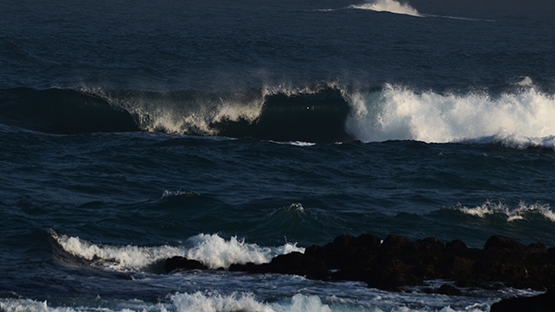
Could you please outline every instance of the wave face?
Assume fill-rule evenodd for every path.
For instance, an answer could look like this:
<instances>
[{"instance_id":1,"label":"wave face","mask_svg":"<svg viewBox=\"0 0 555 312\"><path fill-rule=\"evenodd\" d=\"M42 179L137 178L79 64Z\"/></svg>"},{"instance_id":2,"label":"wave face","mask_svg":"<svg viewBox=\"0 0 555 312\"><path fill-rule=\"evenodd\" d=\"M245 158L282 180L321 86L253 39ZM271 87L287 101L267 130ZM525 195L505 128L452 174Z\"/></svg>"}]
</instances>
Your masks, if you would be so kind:
<instances>
[{"instance_id":1,"label":"wave face","mask_svg":"<svg viewBox=\"0 0 555 312\"><path fill-rule=\"evenodd\" d=\"M138 127L130 113L122 109L116 109L105 100L101 98L74 90L60 89L37 90L26 88L0 90L0 122L10 125L43 132L59 134L73 134L97 132L107 132L138 131Z\"/></svg>"},{"instance_id":2,"label":"wave face","mask_svg":"<svg viewBox=\"0 0 555 312\"><path fill-rule=\"evenodd\" d=\"M391 13L408 15L418 17L423 17L417 10L412 7L407 3L401 3L394 0L375 0L373 1L366 2L362 4L352 5L351 4L348 8L354 9L369 10L380 12L389 12Z\"/></svg>"}]
</instances>

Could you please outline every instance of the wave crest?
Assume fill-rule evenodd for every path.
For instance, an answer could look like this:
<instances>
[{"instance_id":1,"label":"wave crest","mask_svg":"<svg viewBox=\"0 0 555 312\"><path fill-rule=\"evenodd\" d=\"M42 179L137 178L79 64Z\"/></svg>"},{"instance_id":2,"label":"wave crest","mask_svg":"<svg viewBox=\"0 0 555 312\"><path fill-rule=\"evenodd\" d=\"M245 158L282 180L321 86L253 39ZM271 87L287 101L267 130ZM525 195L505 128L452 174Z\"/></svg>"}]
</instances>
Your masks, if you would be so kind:
<instances>
[{"instance_id":1,"label":"wave crest","mask_svg":"<svg viewBox=\"0 0 555 312\"><path fill-rule=\"evenodd\" d=\"M468 207L461 205L456 206L454 209L468 215L484 218L489 215L495 215L497 214L506 216L508 223L517 220L525 220L527 215L538 214L542 216L546 219L555 222L555 213L551 210L549 205L537 203L529 205L521 201L516 209L512 209L502 202L495 202L487 200L483 205L472 207Z\"/></svg>"},{"instance_id":2,"label":"wave crest","mask_svg":"<svg viewBox=\"0 0 555 312\"><path fill-rule=\"evenodd\" d=\"M51 229L50 235L63 251L77 258L86 260L93 267L98 267L109 270L125 272L133 272L142 271L160 261L176 256L181 256L198 261L213 269L222 268L227 269L232 264L245 264L250 261L257 264L268 263L276 256L293 252L304 252L304 248L298 247L294 244L288 243L282 246L274 247L263 247L240 240L236 237L226 240L216 234L201 234L191 237L185 242L185 246L167 246L143 247L130 245L124 246L117 246L97 244L75 237L60 235Z\"/></svg>"},{"instance_id":3,"label":"wave crest","mask_svg":"<svg viewBox=\"0 0 555 312\"><path fill-rule=\"evenodd\" d=\"M423 17L417 10L412 7L408 3L401 3L397 1L393 0L375 0L373 1L366 2L362 4L351 5L347 8L353 9L370 10L380 12L389 12L391 13L408 15L418 17Z\"/></svg>"},{"instance_id":4,"label":"wave crest","mask_svg":"<svg viewBox=\"0 0 555 312\"><path fill-rule=\"evenodd\" d=\"M437 143L458 142L468 140L478 140L490 137L507 145L524 146L528 144L545 144L549 147L554 148L555 125L552 120L555 115L555 96L545 94L531 87L512 93L504 93L496 97L483 93L470 93L462 95L450 94L443 95L432 91L416 92L408 88L387 84L381 92L361 93L352 93L349 99L352 109L346 125L347 131L356 138L365 142L395 140L414 140Z\"/></svg>"}]
</instances>

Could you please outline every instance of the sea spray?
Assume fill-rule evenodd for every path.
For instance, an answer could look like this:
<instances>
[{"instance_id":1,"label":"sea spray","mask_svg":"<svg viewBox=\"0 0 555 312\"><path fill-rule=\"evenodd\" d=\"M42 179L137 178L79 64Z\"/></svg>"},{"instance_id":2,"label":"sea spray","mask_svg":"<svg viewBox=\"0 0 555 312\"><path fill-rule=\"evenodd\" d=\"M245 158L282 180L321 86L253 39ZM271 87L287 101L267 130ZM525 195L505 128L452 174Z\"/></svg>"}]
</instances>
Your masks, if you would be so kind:
<instances>
[{"instance_id":1,"label":"sea spray","mask_svg":"<svg viewBox=\"0 0 555 312\"><path fill-rule=\"evenodd\" d=\"M555 98L551 95L543 93L533 88L528 88L512 93L504 93L499 96L493 96L486 93L442 94L432 91L418 92L406 87L387 84L381 93L352 93L349 102L353 108L346 124L346 130L361 141L368 142L392 140L416 140L431 143L444 143L468 140L478 140L489 137L504 142L508 145L523 146L538 144L541 146L553 148L553 136L555 136L555 125L552 120L555 115Z\"/></svg>"}]
</instances>

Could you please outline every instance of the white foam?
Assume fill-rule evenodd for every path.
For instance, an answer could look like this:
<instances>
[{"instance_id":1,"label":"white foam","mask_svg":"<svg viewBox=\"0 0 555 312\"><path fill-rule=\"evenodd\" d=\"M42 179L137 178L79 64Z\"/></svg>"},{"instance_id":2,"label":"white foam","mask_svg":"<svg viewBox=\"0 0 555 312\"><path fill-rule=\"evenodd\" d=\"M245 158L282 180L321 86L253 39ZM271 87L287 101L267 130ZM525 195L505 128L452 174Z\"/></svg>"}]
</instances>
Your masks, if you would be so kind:
<instances>
[{"instance_id":1,"label":"white foam","mask_svg":"<svg viewBox=\"0 0 555 312\"><path fill-rule=\"evenodd\" d=\"M278 312L331 312L332 310L328 305L324 304L318 296L309 296L298 294L294 295L292 298L272 303L266 303L256 300L252 293L233 293L229 295L222 295L217 292L196 292L191 294L187 293L178 293L168 296L169 302L155 304L144 302L139 300L127 301L118 301L118 308L107 308L91 306L71 307L59 307L49 306L48 301L38 301L27 299L0 299L0 310L7 312L59 312L92 311L106 312L117 311L127 312L136 311L155 311L166 312L170 311L189 312L220 312L243 311Z\"/></svg>"},{"instance_id":2,"label":"white foam","mask_svg":"<svg viewBox=\"0 0 555 312\"><path fill-rule=\"evenodd\" d=\"M423 17L417 10L412 7L407 3L401 3L397 1L393 0L373 0L360 4L354 5L350 5L348 8L354 9L369 10L381 12L387 12L399 14L409 15L417 17Z\"/></svg>"},{"instance_id":3,"label":"white foam","mask_svg":"<svg viewBox=\"0 0 555 312\"><path fill-rule=\"evenodd\" d=\"M146 93L131 93L115 95L100 89L81 87L80 91L101 97L115 107L124 109L136 118L142 130L152 132L162 131L174 134L190 134L217 135L217 130L210 125L226 120L237 121L241 119L251 122L257 119L260 115L264 100L264 93L245 96L239 93L223 97L209 96L186 96L182 99L176 94L166 94L159 92L154 96L150 96Z\"/></svg>"},{"instance_id":4,"label":"white foam","mask_svg":"<svg viewBox=\"0 0 555 312\"><path fill-rule=\"evenodd\" d=\"M524 147L532 145L555 148L555 123L553 117L555 113L555 96L542 93L532 87L515 93L505 93L496 98L484 93L470 93L462 95L448 94L440 94L430 91L420 93L404 87L387 84L381 92L366 93L354 92L346 98L353 108L346 124L346 130L360 140L365 142L393 140L415 140L427 142L444 143L489 138L509 146Z\"/></svg>"},{"instance_id":5,"label":"white foam","mask_svg":"<svg viewBox=\"0 0 555 312\"><path fill-rule=\"evenodd\" d=\"M142 247L130 245L122 246L114 246L91 243L78 237L73 237L65 235L60 235L51 230L51 235L62 248L71 255L93 262L90 265L116 271L141 271L141 270L157 261L177 256L184 256L184 251L182 248L169 246L149 247Z\"/></svg>"},{"instance_id":6,"label":"white foam","mask_svg":"<svg viewBox=\"0 0 555 312\"><path fill-rule=\"evenodd\" d=\"M453 208L466 214L483 218L489 215L502 214L506 216L508 222L525 219L529 214L540 214L548 220L554 222L555 222L555 213L553 212L548 204L544 204L536 203L529 205L521 201L516 208L510 208L506 203L501 202L487 201L480 206L472 207L468 207L461 205L459 205Z\"/></svg>"},{"instance_id":7,"label":"white foam","mask_svg":"<svg viewBox=\"0 0 555 312\"><path fill-rule=\"evenodd\" d=\"M199 234L188 239L185 245L193 245L187 251L185 255L188 259L192 259L197 260L211 268L215 269L220 268L228 268L233 263L244 264L250 262L257 264L268 263L277 255L290 253L295 251L304 253L304 248L298 247L294 244L286 243L285 245L277 247L262 247L255 244L249 244L242 240L237 239L237 237L233 237L228 241L215 234L214 235L204 234Z\"/></svg>"},{"instance_id":8,"label":"white foam","mask_svg":"<svg viewBox=\"0 0 555 312\"><path fill-rule=\"evenodd\" d=\"M184 294L178 293L171 296L172 303L176 310L182 312L197 312L228 311L258 311L269 312L274 311L269 305L261 303L255 300L253 294L236 294L236 293L226 296L215 293L207 294L199 292L191 294Z\"/></svg>"},{"instance_id":9,"label":"white foam","mask_svg":"<svg viewBox=\"0 0 555 312\"><path fill-rule=\"evenodd\" d=\"M244 264L250 262L258 264L267 263L273 258L278 255L290 253L294 251L304 252L304 248L298 247L294 244L289 243L276 247L262 247L255 244L248 244L244 240L240 240L236 237L226 240L216 234L200 234L187 239L184 246L175 247L166 245L153 247L143 247L130 245L122 246L114 246L91 243L78 237L72 237L65 235L60 235L51 230L51 235L66 252L80 258L90 261L92 266L117 271L141 271L156 262L176 256L180 256L199 261L212 269L223 268L227 269L232 264Z\"/></svg>"},{"instance_id":10,"label":"white foam","mask_svg":"<svg viewBox=\"0 0 555 312\"><path fill-rule=\"evenodd\" d=\"M69 308L55 308L49 307L47 301L36 301L28 299L0 299L0 310L7 312L72 312L76 310Z\"/></svg>"},{"instance_id":11,"label":"white foam","mask_svg":"<svg viewBox=\"0 0 555 312\"><path fill-rule=\"evenodd\" d=\"M307 296L299 294L294 295L290 300L286 300L278 303L261 303L256 300L252 294L246 293L240 294L234 293L230 295L224 296L217 293L205 293L197 292L193 294L176 294L171 296L171 300L177 311L189 312L228 311L254 311L277 312L330 312L333 310L327 305L322 303L321 299L317 296Z\"/></svg>"},{"instance_id":12,"label":"white foam","mask_svg":"<svg viewBox=\"0 0 555 312\"><path fill-rule=\"evenodd\" d=\"M527 77L524 77L518 82L515 84L524 87L531 87L533 86L533 82L531 78L526 76Z\"/></svg>"}]
</instances>

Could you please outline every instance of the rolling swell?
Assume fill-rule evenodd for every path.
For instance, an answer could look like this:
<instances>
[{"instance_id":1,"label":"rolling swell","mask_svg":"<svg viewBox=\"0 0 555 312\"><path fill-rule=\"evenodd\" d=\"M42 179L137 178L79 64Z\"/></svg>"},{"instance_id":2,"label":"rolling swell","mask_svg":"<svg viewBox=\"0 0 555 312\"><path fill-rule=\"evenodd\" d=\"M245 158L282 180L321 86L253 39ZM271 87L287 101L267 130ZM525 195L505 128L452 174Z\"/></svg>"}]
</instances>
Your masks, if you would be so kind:
<instances>
[{"instance_id":1,"label":"rolling swell","mask_svg":"<svg viewBox=\"0 0 555 312\"><path fill-rule=\"evenodd\" d=\"M41 132L59 134L75 134L101 132L141 131L196 135L222 136L236 138L252 138L261 140L290 141L300 141L320 143L352 140L352 136L345 132L345 123L351 109L339 89L327 88L310 91L288 92L289 91L271 92L260 90L242 93L229 93L225 94L190 91L169 92L81 90L57 89L38 90L26 88L0 90L0 123Z\"/></svg>"},{"instance_id":2,"label":"rolling swell","mask_svg":"<svg viewBox=\"0 0 555 312\"><path fill-rule=\"evenodd\" d=\"M99 132L109 132L138 131L139 129L133 117L129 112L115 108L104 99L77 91L65 89L57 89L37 90L26 88L0 90L0 122L9 125L42 132L58 134L75 134Z\"/></svg>"}]
</instances>

